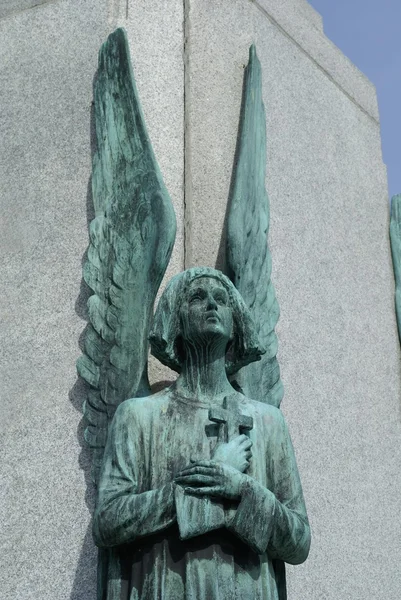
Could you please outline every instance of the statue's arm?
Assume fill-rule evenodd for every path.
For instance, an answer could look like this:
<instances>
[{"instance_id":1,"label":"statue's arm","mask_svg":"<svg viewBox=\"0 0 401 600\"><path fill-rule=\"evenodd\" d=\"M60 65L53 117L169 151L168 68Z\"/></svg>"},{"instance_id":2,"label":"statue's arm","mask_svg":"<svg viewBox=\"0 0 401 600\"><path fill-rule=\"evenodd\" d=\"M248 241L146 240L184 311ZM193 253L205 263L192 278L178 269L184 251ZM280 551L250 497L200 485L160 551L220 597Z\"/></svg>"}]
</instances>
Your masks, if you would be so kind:
<instances>
[{"instance_id":1,"label":"statue's arm","mask_svg":"<svg viewBox=\"0 0 401 600\"><path fill-rule=\"evenodd\" d=\"M272 472L270 476L273 481L272 491L266 488L250 476L245 476L241 489L241 499L234 517L228 527L255 551L261 553L267 551L271 558L280 559L291 564L300 564L307 558L310 544L310 530L300 481L291 440L283 416L279 413L274 435L271 436L269 445L272 455L266 458L266 462L271 465Z\"/></svg>"},{"instance_id":2,"label":"statue's arm","mask_svg":"<svg viewBox=\"0 0 401 600\"><path fill-rule=\"evenodd\" d=\"M116 412L109 434L100 477L98 492L98 499L93 522L93 532L95 543L100 547L111 547L131 542L140 537L146 536L165 529L175 521L176 515L174 497L174 483L167 484L158 489L137 493L136 473L141 467L141 457L134 450L139 447L132 438L132 430L129 436L127 418L127 410L123 403Z\"/></svg>"}]
</instances>

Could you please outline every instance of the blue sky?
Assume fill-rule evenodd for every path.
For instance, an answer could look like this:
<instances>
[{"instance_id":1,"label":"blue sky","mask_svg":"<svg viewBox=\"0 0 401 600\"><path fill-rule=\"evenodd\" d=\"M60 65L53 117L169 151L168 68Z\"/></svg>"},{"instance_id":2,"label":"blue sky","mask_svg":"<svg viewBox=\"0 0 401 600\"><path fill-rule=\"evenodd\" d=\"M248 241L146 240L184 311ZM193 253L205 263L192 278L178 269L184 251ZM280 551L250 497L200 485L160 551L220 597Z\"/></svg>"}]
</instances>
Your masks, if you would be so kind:
<instances>
[{"instance_id":1,"label":"blue sky","mask_svg":"<svg viewBox=\"0 0 401 600\"><path fill-rule=\"evenodd\" d=\"M325 33L377 87L382 133L383 155L388 170L389 188L390 196L401 192L401 48L401 0L309 0L310 4L323 16Z\"/></svg>"}]
</instances>

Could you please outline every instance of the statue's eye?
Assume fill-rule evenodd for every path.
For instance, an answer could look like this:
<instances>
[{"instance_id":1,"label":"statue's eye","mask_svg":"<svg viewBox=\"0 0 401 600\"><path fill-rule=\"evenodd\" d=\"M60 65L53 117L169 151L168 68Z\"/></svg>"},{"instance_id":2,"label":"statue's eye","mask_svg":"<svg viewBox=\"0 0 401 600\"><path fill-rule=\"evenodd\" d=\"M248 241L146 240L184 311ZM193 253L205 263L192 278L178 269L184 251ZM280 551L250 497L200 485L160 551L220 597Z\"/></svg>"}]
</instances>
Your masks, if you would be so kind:
<instances>
[{"instance_id":1,"label":"statue's eye","mask_svg":"<svg viewBox=\"0 0 401 600\"><path fill-rule=\"evenodd\" d=\"M189 297L189 302L191 303L201 301L205 298L205 293L200 290L199 290L195 292Z\"/></svg>"},{"instance_id":2,"label":"statue's eye","mask_svg":"<svg viewBox=\"0 0 401 600\"><path fill-rule=\"evenodd\" d=\"M228 299L227 295L223 292L216 292L214 296L215 300L218 304L225 305L227 304L228 300Z\"/></svg>"}]
</instances>

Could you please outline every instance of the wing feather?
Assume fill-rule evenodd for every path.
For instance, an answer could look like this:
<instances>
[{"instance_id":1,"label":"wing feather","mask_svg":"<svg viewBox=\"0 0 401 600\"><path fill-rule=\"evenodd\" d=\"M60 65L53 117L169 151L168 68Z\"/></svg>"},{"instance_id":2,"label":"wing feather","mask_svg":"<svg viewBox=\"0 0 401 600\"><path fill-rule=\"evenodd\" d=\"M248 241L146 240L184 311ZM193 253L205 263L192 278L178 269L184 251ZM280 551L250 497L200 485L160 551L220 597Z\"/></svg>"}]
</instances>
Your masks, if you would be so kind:
<instances>
[{"instance_id":1,"label":"wing feather","mask_svg":"<svg viewBox=\"0 0 401 600\"><path fill-rule=\"evenodd\" d=\"M141 394L149 393L147 377L148 336L155 298L170 257L174 242L176 226L174 211L151 146L139 101L130 61L127 38L124 29L117 29L100 49L98 74L95 86L95 115L97 147L92 166L92 182L95 216L90 225L90 244L83 272L84 279L94 293L88 300L89 324L86 334L84 355L77 362L78 372L88 383L91 388L84 406L84 412L88 425L85 432L85 440L93 449L93 479L97 481L109 425L117 406L125 400L136 395L140 387Z\"/></svg>"},{"instance_id":2,"label":"wing feather","mask_svg":"<svg viewBox=\"0 0 401 600\"><path fill-rule=\"evenodd\" d=\"M237 377L240 386L248 396L274 405L279 406L283 396L283 389L277 357L278 344L275 329L279 316L279 307L271 278L272 260L267 240L270 217L269 201L265 186L266 164L266 123L264 106L262 98L261 68L254 46L252 46L244 78L244 92L235 165L231 190L227 232L227 261L228 273L233 282L242 295L251 312L258 331L260 340L266 351L260 362L254 363L241 370Z\"/></svg>"}]
</instances>

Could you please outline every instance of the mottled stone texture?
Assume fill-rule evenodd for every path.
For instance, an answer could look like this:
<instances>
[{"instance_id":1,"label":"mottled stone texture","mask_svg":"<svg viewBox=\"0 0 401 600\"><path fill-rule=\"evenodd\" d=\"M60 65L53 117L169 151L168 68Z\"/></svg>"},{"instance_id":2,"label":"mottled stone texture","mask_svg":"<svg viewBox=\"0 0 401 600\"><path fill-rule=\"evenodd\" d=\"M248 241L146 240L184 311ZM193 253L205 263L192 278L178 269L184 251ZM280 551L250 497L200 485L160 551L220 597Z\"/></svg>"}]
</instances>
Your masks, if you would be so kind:
<instances>
[{"instance_id":1,"label":"mottled stone texture","mask_svg":"<svg viewBox=\"0 0 401 600\"><path fill-rule=\"evenodd\" d=\"M7 16L29 9L37 7L48 2L53 0L0 0L0 18Z\"/></svg>"},{"instance_id":2,"label":"mottled stone texture","mask_svg":"<svg viewBox=\"0 0 401 600\"><path fill-rule=\"evenodd\" d=\"M85 395L82 383L77 383L75 361L81 353L79 341L85 325L88 290L82 282L82 260L88 244L88 224L93 215L90 193L93 82L99 48L111 31L125 19L125 2L58 0L0 20L0 212L0 255L2 275L2 291L0 299L1 461L0 521L2 525L0 559L0 597L5 600L46 600L94 600L96 596L96 556L89 525L93 502L92 488L87 488L90 468L88 451L84 448L81 406ZM179 220L183 199L182 2L170 2L163 13L138 2L129 14L128 30L137 43L131 45L138 88L150 136ZM177 246L171 267L177 272L183 269L182 244ZM156 33L149 45L152 27Z\"/></svg>"},{"instance_id":3,"label":"mottled stone texture","mask_svg":"<svg viewBox=\"0 0 401 600\"><path fill-rule=\"evenodd\" d=\"M336 68L328 72L319 50L330 45L318 32L309 29L307 53L300 37L293 39L303 23L292 22L293 34L288 27L284 34L256 5L236 0L231 2L191 0L187 11L188 53L187 117L190 136L187 181L191 181L192 243L187 249L189 260L196 264L222 262L218 239L224 219L234 154L243 72L249 45L255 41L263 72L263 91L267 120L267 185L271 210L270 241L273 263L273 279L281 311L277 330L279 341L278 356L285 392L282 408L291 426L312 529L311 555L303 567L288 568L288 594L290 599L315 600L364 599L372 597L384 600L398 597L401 581L399 566L401 524L397 517L401 509L398 491L401 487L400 360L393 302L394 287L388 238L388 203L386 173L382 159L374 89L351 65L345 88L344 57L332 46L330 58ZM265 0L262 4L273 13L277 3Z\"/></svg>"},{"instance_id":4,"label":"mottled stone texture","mask_svg":"<svg viewBox=\"0 0 401 600\"><path fill-rule=\"evenodd\" d=\"M84 478L89 470L88 453L80 448L82 433L80 405L85 393L76 378L75 361L81 352L77 342L84 327L87 290L81 283L81 261L88 243L87 222L93 215L88 191L91 166L91 100L98 48L118 24L127 28L134 69L149 134L177 215L178 237L168 276L183 269L184 244L188 263L213 265L218 257L237 134L243 74L250 44L255 41L262 66L267 122L267 185L271 206L270 242L273 258L273 278L281 310L279 325L279 359L285 391L282 406L293 436L314 538L310 557L304 566L287 569L290 600L386 600L400 596L400 518L400 358L393 302L394 291L388 240L388 201L385 169L382 164L376 97L371 85L319 30L317 17L302 0L229 0L186 0L184 60L183 0L129 0L115 0L55 0L0 19L0 190L1 216L0 249L2 272L0 361L1 367L1 506L0 597L9 600L95 600L95 556L88 527L93 498ZM187 218L192 212L192 222L183 243L184 101L184 61L186 113L185 161ZM152 380L170 377L153 365ZM0 18L10 4L1 2Z\"/></svg>"}]
</instances>

